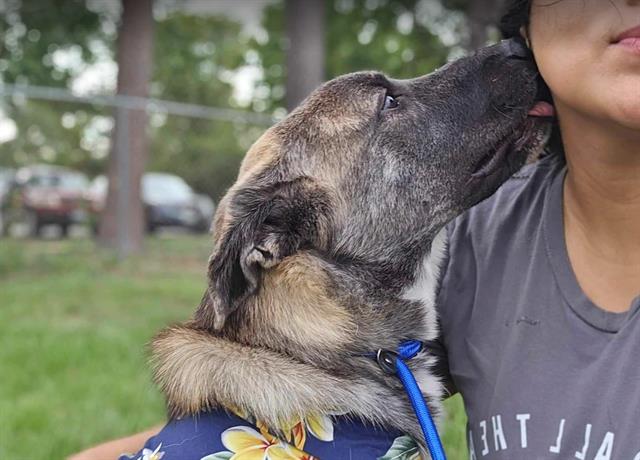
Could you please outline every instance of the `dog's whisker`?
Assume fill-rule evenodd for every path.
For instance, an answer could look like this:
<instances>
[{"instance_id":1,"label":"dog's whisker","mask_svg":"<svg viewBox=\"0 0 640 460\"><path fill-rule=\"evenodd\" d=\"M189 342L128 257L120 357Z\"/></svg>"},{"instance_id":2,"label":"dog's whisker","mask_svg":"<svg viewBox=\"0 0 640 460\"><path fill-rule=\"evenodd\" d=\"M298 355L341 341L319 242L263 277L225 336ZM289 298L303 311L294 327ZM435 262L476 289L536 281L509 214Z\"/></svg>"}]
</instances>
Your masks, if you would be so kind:
<instances>
[{"instance_id":1,"label":"dog's whisker","mask_svg":"<svg viewBox=\"0 0 640 460\"><path fill-rule=\"evenodd\" d=\"M515 110L519 110L527 108L525 107L527 106L517 105L509 105L505 104L504 107L507 108Z\"/></svg>"},{"instance_id":2,"label":"dog's whisker","mask_svg":"<svg viewBox=\"0 0 640 460\"><path fill-rule=\"evenodd\" d=\"M491 104L492 108L505 117L511 120L514 118L510 115L502 111L494 104Z\"/></svg>"}]
</instances>

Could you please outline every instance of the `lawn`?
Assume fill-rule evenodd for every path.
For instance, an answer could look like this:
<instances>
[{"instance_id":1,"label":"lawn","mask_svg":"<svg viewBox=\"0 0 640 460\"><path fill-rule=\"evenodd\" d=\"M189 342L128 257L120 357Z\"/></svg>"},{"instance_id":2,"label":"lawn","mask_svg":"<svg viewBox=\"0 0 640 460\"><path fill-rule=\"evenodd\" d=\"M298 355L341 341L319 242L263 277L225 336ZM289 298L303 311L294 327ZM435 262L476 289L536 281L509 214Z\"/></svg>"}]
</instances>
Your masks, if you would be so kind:
<instances>
[{"instance_id":1,"label":"lawn","mask_svg":"<svg viewBox=\"0 0 640 460\"><path fill-rule=\"evenodd\" d=\"M54 241L0 240L0 459L25 460L62 459L71 453L95 443L139 431L161 422L164 416L162 398L152 385L145 359L145 345L154 332L166 324L187 318L198 302L203 291L205 266L210 246L207 238L171 235L148 240L145 255L121 263L108 253L99 250L88 240ZM459 399L448 401L448 417L444 437L449 459L465 459L464 415Z\"/></svg>"}]
</instances>

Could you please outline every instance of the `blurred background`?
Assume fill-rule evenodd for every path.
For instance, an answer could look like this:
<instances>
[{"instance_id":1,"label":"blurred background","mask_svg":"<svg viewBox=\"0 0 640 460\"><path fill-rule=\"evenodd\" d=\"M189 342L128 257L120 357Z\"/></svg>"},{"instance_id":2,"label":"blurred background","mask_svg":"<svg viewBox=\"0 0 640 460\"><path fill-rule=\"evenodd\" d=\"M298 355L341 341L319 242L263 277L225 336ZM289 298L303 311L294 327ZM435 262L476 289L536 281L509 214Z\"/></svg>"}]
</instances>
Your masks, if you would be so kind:
<instances>
[{"instance_id":1,"label":"blurred background","mask_svg":"<svg viewBox=\"0 0 640 460\"><path fill-rule=\"evenodd\" d=\"M502 0L0 0L0 459L58 459L98 442L143 430L164 420L162 399L152 385L145 360L145 343L163 325L188 318L201 297L210 245L209 227L218 199L233 182L243 154L268 126L282 118L322 81L347 72L376 69L398 78L420 76L498 37L495 26ZM451 459L466 458L465 418L458 398L450 402L444 440Z\"/></svg>"}]
</instances>

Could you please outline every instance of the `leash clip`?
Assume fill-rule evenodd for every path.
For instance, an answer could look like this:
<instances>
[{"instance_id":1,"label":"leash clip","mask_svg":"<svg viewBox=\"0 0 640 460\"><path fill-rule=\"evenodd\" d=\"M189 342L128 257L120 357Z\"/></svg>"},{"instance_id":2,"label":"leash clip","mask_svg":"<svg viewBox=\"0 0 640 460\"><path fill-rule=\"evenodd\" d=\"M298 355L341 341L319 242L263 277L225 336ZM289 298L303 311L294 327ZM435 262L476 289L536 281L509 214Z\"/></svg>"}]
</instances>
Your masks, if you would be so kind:
<instances>
[{"instance_id":1,"label":"leash clip","mask_svg":"<svg viewBox=\"0 0 640 460\"><path fill-rule=\"evenodd\" d=\"M433 460L446 460L446 456L436 427L423 394L411 370L405 361L411 359L423 350L423 343L416 340L408 340L400 344L397 351L382 349L363 355L370 358L374 358L379 366L385 373L397 376L403 385L421 428L425 438L426 445Z\"/></svg>"},{"instance_id":2,"label":"leash clip","mask_svg":"<svg viewBox=\"0 0 640 460\"><path fill-rule=\"evenodd\" d=\"M397 371L396 363L399 358L399 354L397 352L385 349L379 349L376 353L376 360L380 368L386 373L392 375L396 375Z\"/></svg>"}]
</instances>

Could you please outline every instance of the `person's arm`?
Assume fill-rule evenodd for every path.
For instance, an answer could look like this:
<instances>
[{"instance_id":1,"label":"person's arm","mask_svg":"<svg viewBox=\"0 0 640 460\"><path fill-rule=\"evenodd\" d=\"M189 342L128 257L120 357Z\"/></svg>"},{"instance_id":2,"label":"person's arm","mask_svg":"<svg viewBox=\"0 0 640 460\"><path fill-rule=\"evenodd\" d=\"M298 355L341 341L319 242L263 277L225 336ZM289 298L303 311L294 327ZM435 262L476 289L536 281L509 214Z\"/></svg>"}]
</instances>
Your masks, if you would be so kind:
<instances>
[{"instance_id":1,"label":"person's arm","mask_svg":"<svg viewBox=\"0 0 640 460\"><path fill-rule=\"evenodd\" d=\"M140 451L148 439L159 432L162 426L157 426L148 430L127 437L114 440L98 445L68 457L67 460L117 460L120 455L127 453L134 453Z\"/></svg>"}]
</instances>

